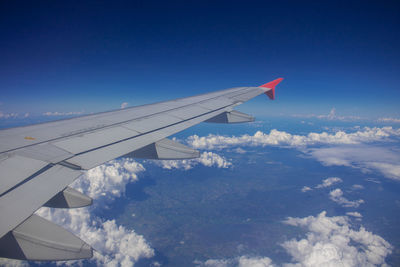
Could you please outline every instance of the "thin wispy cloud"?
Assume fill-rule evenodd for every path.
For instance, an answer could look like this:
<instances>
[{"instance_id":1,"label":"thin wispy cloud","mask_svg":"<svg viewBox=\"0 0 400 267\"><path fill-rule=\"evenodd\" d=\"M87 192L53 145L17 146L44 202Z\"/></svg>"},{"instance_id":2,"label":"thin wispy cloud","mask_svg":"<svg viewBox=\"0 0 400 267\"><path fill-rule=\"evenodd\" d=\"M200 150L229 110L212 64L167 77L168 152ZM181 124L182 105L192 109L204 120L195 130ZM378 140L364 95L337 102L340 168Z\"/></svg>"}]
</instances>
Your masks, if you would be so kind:
<instances>
[{"instance_id":1,"label":"thin wispy cloud","mask_svg":"<svg viewBox=\"0 0 400 267\"><path fill-rule=\"evenodd\" d=\"M83 114L83 111L79 111L65 112L60 112L57 111L53 112L46 112L42 113L42 115L47 116L64 116L79 115Z\"/></svg>"},{"instance_id":2,"label":"thin wispy cloud","mask_svg":"<svg viewBox=\"0 0 400 267\"><path fill-rule=\"evenodd\" d=\"M400 119L399 118L383 117L384 118L380 118L379 117L378 122L391 123L400 123Z\"/></svg>"},{"instance_id":3,"label":"thin wispy cloud","mask_svg":"<svg viewBox=\"0 0 400 267\"><path fill-rule=\"evenodd\" d=\"M384 177L396 180L400 180L400 153L388 147L382 147L375 145L367 145L357 145L343 146L319 148L313 148L308 153L316 159L326 166L345 166L357 168L364 172L369 172L376 171L381 173Z\"/></svg>"},{"instance_id":4,"label":"thin wispy cloud","mask_svg":"<svg viewBox=\"0 0 400 267\"><path fill-rule=\"evenodd\" d=\"M5 119L16 118L20 115L17 113L5 113L1 111L0 112L0 119Z\"/></svg>"},{"instance_id":5,"label":"thin wispy cloud","mask_svg":"<svg viewBox=\"0 0 400 267\"><path fill-rule=\"evenodd\" d=\"M324 120L330 120L349 121L360 120L364 118L357 116L350 116L352 115L344 116L340 116L336 114L336 108L333 107L328 114L294 114L291 116L295 117L302 118L314 118Z\"/></svg>"}]
</instances>

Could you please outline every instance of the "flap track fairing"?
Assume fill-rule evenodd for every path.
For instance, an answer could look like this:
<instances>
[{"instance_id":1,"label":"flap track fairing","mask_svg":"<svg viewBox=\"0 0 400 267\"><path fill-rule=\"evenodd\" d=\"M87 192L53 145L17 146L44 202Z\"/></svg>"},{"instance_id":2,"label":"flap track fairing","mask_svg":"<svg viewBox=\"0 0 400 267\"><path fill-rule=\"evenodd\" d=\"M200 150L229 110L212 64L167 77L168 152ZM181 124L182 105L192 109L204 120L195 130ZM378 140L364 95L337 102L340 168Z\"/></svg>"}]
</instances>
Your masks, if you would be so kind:
<instances>
[{"instance_id":1,"label":"flap track fairing","mask_svg":"<svg viewBox=\"0 0 400 267\"><path fill-rule=\"evenodd\" d=\"M234 110L233 111L227 112L225 112L214 117L210 119L206 120L206 122L215 123L239 123L252 122L256 119L254 117L244 113Z\"/></svg>"},{"instance_id":2,"label":"flap track fairing","mask_svg":"<svg viewBox=\"0 0 400 267\"><path fill-rule=\"evenodd\" d=\"M169 139L163 139L132 152L127 155L128 156L136 158L150 159L171 160L189 159L198 158L200 155L199 151Z\"/></svg>"}]
</instances>

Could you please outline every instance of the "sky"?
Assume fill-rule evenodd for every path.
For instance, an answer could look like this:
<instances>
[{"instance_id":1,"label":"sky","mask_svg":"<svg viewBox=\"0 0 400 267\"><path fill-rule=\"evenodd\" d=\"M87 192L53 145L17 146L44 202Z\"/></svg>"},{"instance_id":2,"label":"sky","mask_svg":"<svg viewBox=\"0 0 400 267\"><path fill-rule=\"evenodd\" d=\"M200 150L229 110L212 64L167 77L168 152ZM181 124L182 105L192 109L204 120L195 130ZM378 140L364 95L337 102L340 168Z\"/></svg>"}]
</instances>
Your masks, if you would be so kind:
<instances>
[{"instance_id":1,"label":"sky","mask_svg":"<svg viewBox=\"0 0 400 267\"><path fill-rule=\"evenodd\" d=\"M0 1L0 112L2 118L41 116L45 113L77 115L119 108L125 102L132 106L239 86L257 86L279 77L286 78L278 88L276 102L261 98L243 106L242 110L258 115L328 114L333 107L339 115L372 118L388 117L393 118L400 117L398 102L400 98L399 37L400 4L396 1L192 1L83 1L33 1Z\"/></svg>"},{"instance_id":2,"label":"sky","mask_svg":"<svg viewBox=\"0 0 400 267\"><path fill-rule=\"evenodd\" d=\"M70 185L94 199L92 207L78 209L38 209L37 214L67 229L87 242L96 250L94 258L82 263L89 266L265 266L341 264L348 266L400 265L400 169L399 48L400 4L395 1L64 1L0 1L0 128L68 117L194 95L237 86L257 86L280 77L285 78L277 88L275 102L260 96L240 106L238 110L257 116L255 122L242 125L199 124L171 137L200 151L199 159L179 161L152 161L121 157L91 169ZM8 266L57 266L54 262L44 263L13 261ZM0 265L10 262L0 258ZM60 264L76 266L79 262Z\"/></svg>"}]
</instances>

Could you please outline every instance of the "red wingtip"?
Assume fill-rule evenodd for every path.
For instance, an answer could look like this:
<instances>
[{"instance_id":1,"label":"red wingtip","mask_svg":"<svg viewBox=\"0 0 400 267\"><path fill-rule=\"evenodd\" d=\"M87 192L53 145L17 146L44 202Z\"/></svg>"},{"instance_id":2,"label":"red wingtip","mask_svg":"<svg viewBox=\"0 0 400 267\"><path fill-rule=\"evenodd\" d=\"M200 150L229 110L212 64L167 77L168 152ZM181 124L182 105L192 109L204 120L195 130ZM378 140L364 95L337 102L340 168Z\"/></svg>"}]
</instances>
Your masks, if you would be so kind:
<instances>
[{"instance_id":1,"label":"red wingtip","mask_svg":"<svg viewBox=\"0 0 400 267\"><path fill-rule=\"evenodd\" d=\"M279 78L275 80L267 83L260 86L258 87L270 88L271 90L266 91L265 94L272 100L276 99L275 98L275 89L276 85L278 85L283 79L284 78Z\"/></svg>"}]
</instances>

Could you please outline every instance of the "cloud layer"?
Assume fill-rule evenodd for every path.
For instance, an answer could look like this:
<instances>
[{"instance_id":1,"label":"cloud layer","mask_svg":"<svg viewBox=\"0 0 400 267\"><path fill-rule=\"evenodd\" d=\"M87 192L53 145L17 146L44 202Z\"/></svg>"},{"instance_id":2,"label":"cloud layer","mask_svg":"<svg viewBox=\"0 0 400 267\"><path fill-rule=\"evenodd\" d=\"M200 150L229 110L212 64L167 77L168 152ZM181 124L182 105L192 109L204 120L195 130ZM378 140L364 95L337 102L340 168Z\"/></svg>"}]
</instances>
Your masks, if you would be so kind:
<instances>
[{"instance_id":1,"label":"cloud layer","mask_svg":"<svg viewBox=\"0 0 400 267\"><path fill-rule=\"evenodd\" d=\"M391 136L400 136L400 129L393 129L392 127L372 128L366 127L362 130L351 133L347 133L343 131L339 131L333 134L330 134L326 132L318 133L314 133L312 132L307 135L292 135L292 134L274 129L267 133L258 130L254 135L228 136L223 136L210 134L210 135L204 137L200 137L196 135L190 136L187 141L192 147L200 149L220 149L235 145L264 146L278 146L301 147L325 144L331 145L346 144L358 144L387 140Z\"/></svg>"},{"instance_id":2,"label":"cloud layer","mask_svg":"<svg viewBox=\"0 0 400 267\"><path fill-rule=\"evenodd\" d=\"M360 168L364 171L378 171L388 178L400 180L400 154L398 150L395 151L387 147L380 146L371 143L378 142L392 142L400 136L400 129L393 129L392 127L372 128L366 127L362 129L351 133L340 131L330 134L326 132L317 133L312 132L307 135L295 135L274 129L267 133L258 131L253 135L230 136L210 135L201 137L194 135L188 137L187 143L193 147L199 149L221 149L232 146L276 146L296 148L316 159L326 166L344 166ZM240 150L241 154L246 151ZM307 191L307 188L302 189Z\"/></svg>"}]
</instances>

